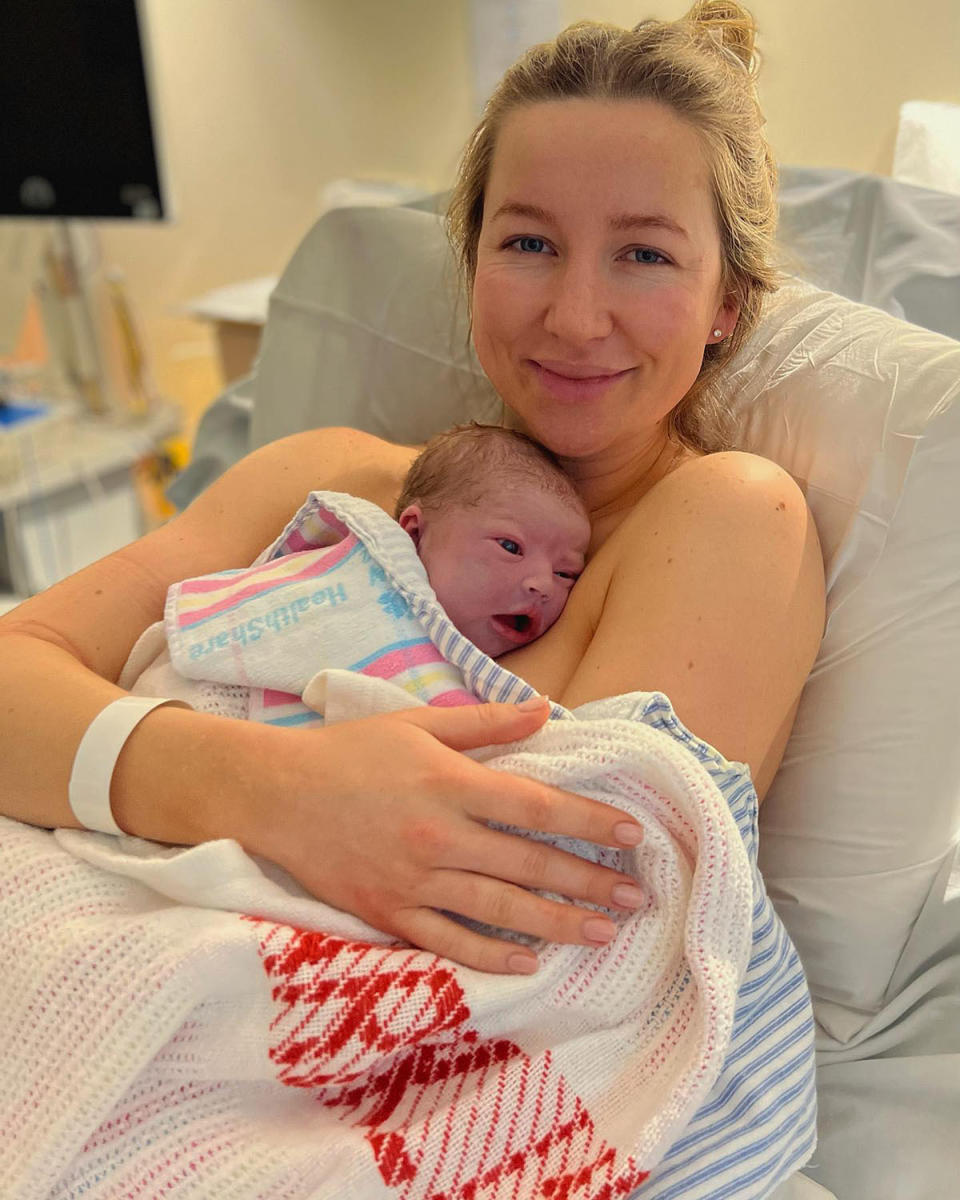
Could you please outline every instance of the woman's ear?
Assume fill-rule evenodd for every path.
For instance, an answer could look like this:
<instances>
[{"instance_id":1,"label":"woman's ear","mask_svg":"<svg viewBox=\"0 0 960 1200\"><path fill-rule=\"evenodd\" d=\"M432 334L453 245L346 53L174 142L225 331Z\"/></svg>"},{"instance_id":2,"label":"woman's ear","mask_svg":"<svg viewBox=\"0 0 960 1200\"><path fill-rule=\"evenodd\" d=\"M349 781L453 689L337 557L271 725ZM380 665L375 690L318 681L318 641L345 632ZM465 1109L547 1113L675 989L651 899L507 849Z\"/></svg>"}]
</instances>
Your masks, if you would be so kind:
<instances>
[{"instance_id":1,"label":"woman's ear","mask_svg":"<svg viewBox=\"0 0 960 1200\"><path fill-rule=\"evenodd\" d=\"M716 312L711 329L713 334L712 341L723 341L732 334L740 314L740 303L732 293L728 293ZM720 335L715 334L719 329Z\"/></svg>"},{"instance_id":2,"label":"woman's ear","mask_svg":"<svg viewBox=\"0 0 960 1200\"><path fill-rule=\"evenodd\" d=\"M398 518L398 523L410 536L417 548L423 533L423 512L419 505L411 504L402 511Z\"/></svg>"}]
</instances>

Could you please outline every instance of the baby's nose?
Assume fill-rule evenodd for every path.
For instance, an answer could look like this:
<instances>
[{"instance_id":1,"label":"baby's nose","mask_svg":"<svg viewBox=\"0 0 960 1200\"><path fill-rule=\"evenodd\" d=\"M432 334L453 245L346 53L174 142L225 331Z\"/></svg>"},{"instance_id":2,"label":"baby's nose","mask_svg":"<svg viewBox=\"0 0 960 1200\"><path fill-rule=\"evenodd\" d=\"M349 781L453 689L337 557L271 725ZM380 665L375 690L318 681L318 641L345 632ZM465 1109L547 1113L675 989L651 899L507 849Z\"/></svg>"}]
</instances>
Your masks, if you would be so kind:
<instances>
[{"instance_id":1,"label":"baby's nose","mask_svg":"<svg viewBox=\"0 0 960 1200\"><path fill-rule=\"evenodd\" d=\"M528 592L539 597L544 601L548 599L552 589L553 578L552 573L538 573L528 577L525 585Z\"/></svg>"}]
</instances>

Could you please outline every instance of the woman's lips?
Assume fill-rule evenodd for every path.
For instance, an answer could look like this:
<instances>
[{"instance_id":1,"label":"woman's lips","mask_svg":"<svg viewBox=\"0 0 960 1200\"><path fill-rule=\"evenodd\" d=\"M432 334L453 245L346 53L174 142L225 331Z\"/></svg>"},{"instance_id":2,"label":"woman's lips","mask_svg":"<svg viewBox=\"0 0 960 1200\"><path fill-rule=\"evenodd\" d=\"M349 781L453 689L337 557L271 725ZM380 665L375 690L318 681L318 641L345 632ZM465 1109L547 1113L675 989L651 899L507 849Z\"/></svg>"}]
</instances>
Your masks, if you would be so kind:
<instances>
[{"instance_id":1,"label":"woman's lips","mask_svg":"<svg viewBox=\"0 0 960 1200\"><path fill-rule=\"evenodd\" d=\"M629 373L629 369L620 371L602 373L594 375L581 376L578 368L576 374L567 374L558 369L552 369L535 360L529 360L542 386L558 400L574 402L594 400L601 396L619 380Z\"/></svg>"}]
</instances>

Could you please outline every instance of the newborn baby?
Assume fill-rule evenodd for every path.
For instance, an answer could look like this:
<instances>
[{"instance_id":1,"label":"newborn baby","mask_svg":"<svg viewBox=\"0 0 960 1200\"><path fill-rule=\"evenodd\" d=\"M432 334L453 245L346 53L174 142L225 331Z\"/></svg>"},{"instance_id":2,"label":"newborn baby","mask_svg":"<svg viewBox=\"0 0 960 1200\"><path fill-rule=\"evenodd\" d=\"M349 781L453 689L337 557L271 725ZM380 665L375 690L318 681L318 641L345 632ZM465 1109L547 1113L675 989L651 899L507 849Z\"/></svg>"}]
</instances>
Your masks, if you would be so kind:
<instances>
[{"instance_id":1,"label":"newborn baby","mask_svg":"<svg viewBox=\"0 0 960 1200\"><path fill-rule=\"evenodd\" d=\"M374 505L356 500L361 542L331 512L307 529L325 494L316 492L298 513L271 554L249 567L184 581L169 588L164 619L141 635L120 682L135 694L168 696L223 715L289 723L317 710L303 695L309 680L324 670L341 669L389 678L424 702L469 703L459 650L457 663L445 661L388 577L390 555L417 557L449 622L487 656L496 657L539 638L558 618L584 564L591 528L581 499L553 456L523 434L495 426L469 425L441 433L424 447L407 474L395 512L399 529ZM325 531L341 538L326 551L310 550ZM304 697L288 714L281 704ZM384 539L391 547L382 561ZM385 524L392 535L376 534Z\"/></svg>"},{"instance_id":2,"label":"newborn baby","mask_svg":"<svg viewBox=\"0 0 960 1200\"><path fill-rule=\"evenodd\" d=\"M558 619L584 563L590 536L590 522L575 488L551 454L521 432L476 424L456 427L431 439L411 466L395 510L396 519L412 539L438 599L456 628L493 658L536 639Z\"/></svg>"}]
</instances>

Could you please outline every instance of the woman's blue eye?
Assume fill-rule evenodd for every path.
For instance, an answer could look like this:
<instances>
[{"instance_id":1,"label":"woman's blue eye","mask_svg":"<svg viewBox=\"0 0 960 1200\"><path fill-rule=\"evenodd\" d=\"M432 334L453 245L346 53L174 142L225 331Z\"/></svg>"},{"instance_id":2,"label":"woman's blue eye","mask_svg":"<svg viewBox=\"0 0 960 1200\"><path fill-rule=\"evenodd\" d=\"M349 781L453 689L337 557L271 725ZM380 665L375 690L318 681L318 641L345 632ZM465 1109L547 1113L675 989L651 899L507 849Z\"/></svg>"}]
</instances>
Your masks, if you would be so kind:
<instances>
[{"instance_id":1,"label":"woman's blue eye","mask_svg":"<svg viewBox=\"0 0 960 1200\"><path fill-rule=\"evenodd\" d=\"M541 252L546 244L544 239L530 236L526 236L515 239L511 244L521 249L522 251L536 254Z\"/></svg>"},{"instance_id":2,"label":"woman's blue eye","mask_svg":"<svg viewBox=\"0 0 960 1200\"><path fill-rule=\"evenodd\" d=\"M649 257L638 257L634 261L655 265L660 262L666 263L668 261L665 256L654 250L646 248L636 248L628 252L631 254L635 254L639 256L651 256Z\"/></svg>"},{"instance_id":3,"label":"woman's blue eye","mask_svg":"<svg viewBox=\"0 0 960 1200\"><path fill-rule=\"evenodd\" d=\"M513 555L519 555L521 551L521 547L517 542L507 538L499 538L497 540L499 545L509 553Z\"/></svg>"}]
</instances>

